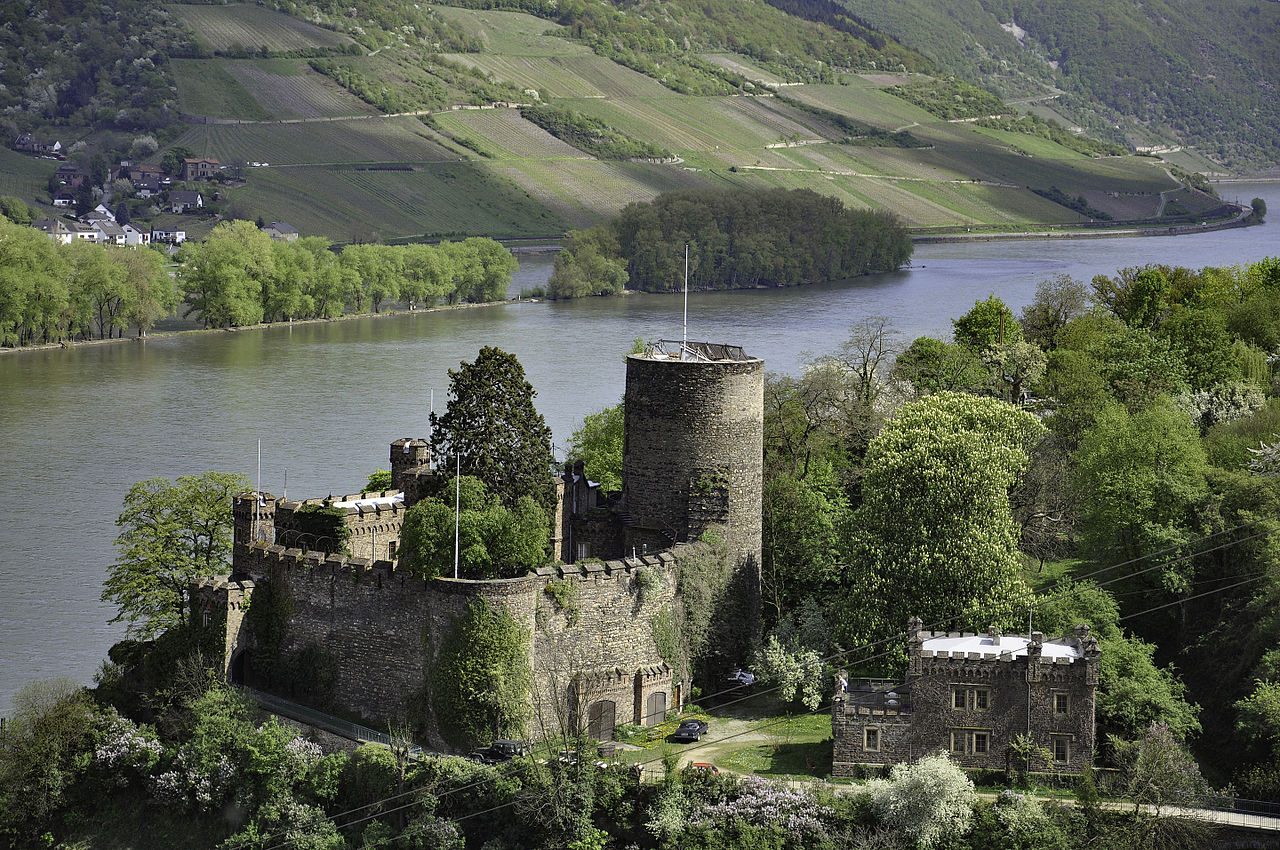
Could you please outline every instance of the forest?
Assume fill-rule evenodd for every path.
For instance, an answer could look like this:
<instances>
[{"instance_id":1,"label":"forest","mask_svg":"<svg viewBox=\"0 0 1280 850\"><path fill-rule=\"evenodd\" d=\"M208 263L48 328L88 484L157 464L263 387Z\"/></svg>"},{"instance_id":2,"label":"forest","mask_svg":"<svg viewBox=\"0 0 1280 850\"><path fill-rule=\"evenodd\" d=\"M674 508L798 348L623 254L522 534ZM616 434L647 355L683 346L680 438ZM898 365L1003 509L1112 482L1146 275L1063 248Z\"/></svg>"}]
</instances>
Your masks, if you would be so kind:
<instances>
[{"instance_id":1,"label":"forest","mask_svg":"<svg viewBox=\"0 0 1280 850\"><path fill-rule=\"evenodd\" d=\"M665 193L651 202L630 204L610 223L570 234L547 286L552 299L617 293L626 288L650 292L678 291L684 286L685 248L688 244L688 286L694 290L740 289L761 286L791 286L898 269L911 258L911 242L906 230L891 213L848 209L838 200L807 190L703 190Z\"/></svg>"}]
</instances>

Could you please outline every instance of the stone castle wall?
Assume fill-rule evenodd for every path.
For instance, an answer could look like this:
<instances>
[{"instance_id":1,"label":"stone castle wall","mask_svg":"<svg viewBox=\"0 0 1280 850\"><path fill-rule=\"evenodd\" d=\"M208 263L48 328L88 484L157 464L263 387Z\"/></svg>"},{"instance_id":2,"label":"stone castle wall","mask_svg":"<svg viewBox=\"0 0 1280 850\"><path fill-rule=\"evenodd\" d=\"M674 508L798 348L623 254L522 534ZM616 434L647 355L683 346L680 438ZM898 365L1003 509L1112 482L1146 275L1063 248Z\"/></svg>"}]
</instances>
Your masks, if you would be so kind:
<instances>
[{"instance_id":1,"label":"stone castle wall","mask_svg":"<svg viewBox=\"0 0 1280 850\"><path fill-rule=\"evenodd\" d=\"M655 693L666 708L675 706L670 670L660 657L652 635L651 619L675 597L677 560L670 552L641 559L544 568L522 578L476 581L439 578L424 582L393 568L390 562L314 553L263 543L236 548L236 572L252 576L260 588L264 582L280 582L292 608L279 655L286 659L314 645L333 662L333 706L375 724L423 713L410 702L420 698L427 671L471 599L480 597L509 611L531 634L530 664L535 680L534 725L551 725L567 710L584 716L595 702L612 702L617 723L643 722ZM578 589L564 610L545 589L551 582L572 582ZM228 642L228 671L245 641ZM430 743L443 747L442 737L431 727ZM576 674L584 674L580 685L570 685ZM643 570L647 581L636 577Z\"/></svg>"}]
</instances>

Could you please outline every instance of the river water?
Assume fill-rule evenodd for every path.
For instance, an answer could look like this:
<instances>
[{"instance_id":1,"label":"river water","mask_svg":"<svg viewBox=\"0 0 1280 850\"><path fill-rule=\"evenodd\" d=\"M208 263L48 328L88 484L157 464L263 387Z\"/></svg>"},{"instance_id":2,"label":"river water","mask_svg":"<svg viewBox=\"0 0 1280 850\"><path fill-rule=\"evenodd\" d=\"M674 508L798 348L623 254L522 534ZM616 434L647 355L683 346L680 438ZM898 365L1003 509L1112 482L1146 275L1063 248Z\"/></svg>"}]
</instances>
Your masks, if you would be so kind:
<instances>
[{"instance_id":1,"label":"river water","mask_svg":"<svg viewBox=\"0 0 1280 850\"><path fill-rule=\"evenodd\" d=\"M400 436L425 436L429 405L444 406L448 371L490 344L517 354L538 394L537 404L562 447L583 416L619 401L624 387L623 356L635 339L681 338L682 300L677 294L636 296L507 305L228 332L211 332L70 349L0 355L0 715L9 714L16 689L32 679L63 675L87 683L124 627L107 622L116 612L98 599L106 568L114 559L115 520L128 487L141 479L217 470L256 475L259 439L263 489L297 498L357 491L372 470L388 467L388 444ZM739 344L774 372L797 372L807 353L821 354L839 345L851 323L869 315L886 315L907 341L921 334L946 335L953 319L993 292L1017 311L1032 299L1037 282L1064 273L1087 281L1095 274L1153 262L1195 267L1244 263L1280 254L1275 221L1263 226L1191 236L921 245L909 270L805 288L690 295L688 338ZM1220 191L1225 199L1263 197L1280 220L1280 184L1231 184ZM511 287L516 291L545 282L551 257L524 257Z\"/></svg>"}]
</instances>

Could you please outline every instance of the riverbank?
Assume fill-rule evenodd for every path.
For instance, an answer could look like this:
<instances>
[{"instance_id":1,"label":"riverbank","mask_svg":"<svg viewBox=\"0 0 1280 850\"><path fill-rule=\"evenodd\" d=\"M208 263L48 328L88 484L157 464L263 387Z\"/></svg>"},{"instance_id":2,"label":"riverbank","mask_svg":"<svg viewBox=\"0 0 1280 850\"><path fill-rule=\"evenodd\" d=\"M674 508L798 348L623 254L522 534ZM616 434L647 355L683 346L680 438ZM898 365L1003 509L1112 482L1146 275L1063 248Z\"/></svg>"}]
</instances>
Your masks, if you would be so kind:
<instances>
[{"instance_id":1,"label":"riverbank","mask_svg":"<svg viewBox=\"0 0 1280 850\"><path fill-rule=\"evenodd\" d=\"M974 232L935 234L915 234L911 236L913 244L935 244L996 241L1093 239L1125 237L1170 236L1200 234L1254 225L1251 208L1240 205L1238 215L1226 220L1194 224L1142 227L1116 227L1097 224L1087 225L1055 225L1043 230L1008 232Z\"/></svg>"},{"instance_id":2,"label":"riverbank","mask_svg":"<svg viewBox=\"0 0 1280 850\"><path fill-rule=\"evenodd\" d=\"M238 327L220 328L198 328L153 332L145 335L85 340L69 340L16 347L0 347L0 356L30 352L73 349L125 343L144 343L148 341L194 335L202 335L222 333L236 333L273 328L326 324L359 319L370 319L431 314L446 311L519 303L522 299L518 298L502 301L440 305L418 309L389 309L376 313L353 313L331 318L316 318L260 323Z\"/></svg>"}]
</instances>

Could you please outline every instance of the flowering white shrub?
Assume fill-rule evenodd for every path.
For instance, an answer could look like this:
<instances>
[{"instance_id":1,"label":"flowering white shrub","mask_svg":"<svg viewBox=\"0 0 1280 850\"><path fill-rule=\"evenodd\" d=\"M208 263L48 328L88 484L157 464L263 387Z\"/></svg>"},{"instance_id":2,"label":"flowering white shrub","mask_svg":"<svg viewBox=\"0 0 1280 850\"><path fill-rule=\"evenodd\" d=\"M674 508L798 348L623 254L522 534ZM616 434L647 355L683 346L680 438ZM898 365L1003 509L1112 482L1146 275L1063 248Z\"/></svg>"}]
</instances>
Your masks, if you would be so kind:
<instances>
[{"instance_id":1,"label":"flowering white shrub","mask_svg":"<svg viewBox=\"0 0 1280 850\"><path fill-rule=\"evenodd\" d=\"M178 753L170 769L155 776L151 782L151 791L154 797L163 802L181 805L192 805L200 811L208 811L220 804L235 787L236 771L234 765L225 754L219 756L216 762L206 767L202 766L189 747L184 746Z\"/></svg>"},{"instance_id":2,"label":"flowering white shrub","mask_svg":"<svg viewBox=\"0 0 1280 850\"><path fill-rule=\"evenodd\" d=\"M786 831L791 839L800 842L825 834L822 818L831 814L830 808L819 805L811 794L804 790L791 788L756 776L747 776L740 782L735 797L722 802L703 805L690 815L690 823L697 825L712 825L738 818L752 825L764 827L778 827Z\"/></svg>"},{"instance_id":3,"label":"flowering white shrub","mask_svg":"<svg viewBox=\"0 0 1280 850\"><path fill-rule=\"evenodd\" d=\"M970 824L975 796L973 783L944 752L920 758L914 763L901 763L893 766L889 780L867 783L867 790L885 825L913 841L924 850L937 846L947 838L964 833Z\"/></svg>"},{"instance_id":4,"label":"flowering white shrub","mask_svg":"<svg viewBox=\"0 0 1280 850\"><path fill-rule=\"evenodd\" d=\"M124 787L133 776L147 776L160 758L163 748L152 732L138 726L126 718L113 714L106 721L100 733L100 740L94 751L94 761L110 775L114 784Z\"/></svg>"},{"instance_id":5,"label":"flowering white shrub","mask_svg":"<svg viewBox=\"0 0 1280 850\"><path fill-rule=\"evenodd\" d=\"M291 769L297 774L301 774L313 767L322 759L324 754L322 748L317 744L299 737L295 737L286 745L285 750L289 760Z\"/></svg>"},{"instance_id":6,"label":"flowering white shrub","mask_svg":"<svg viewBox=\"0 0 1280 850\"><path fill-rule=\"evenodd\" d=\"M1020 838L1031 839L1046 827L1048 820L1042 805L1037 799L1029 795L1007 790L1001 793L995 804L994 810L998 819L1011 834Z\"/></svg>"}]
</instances>

